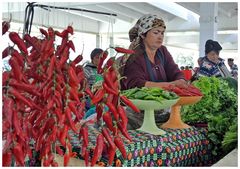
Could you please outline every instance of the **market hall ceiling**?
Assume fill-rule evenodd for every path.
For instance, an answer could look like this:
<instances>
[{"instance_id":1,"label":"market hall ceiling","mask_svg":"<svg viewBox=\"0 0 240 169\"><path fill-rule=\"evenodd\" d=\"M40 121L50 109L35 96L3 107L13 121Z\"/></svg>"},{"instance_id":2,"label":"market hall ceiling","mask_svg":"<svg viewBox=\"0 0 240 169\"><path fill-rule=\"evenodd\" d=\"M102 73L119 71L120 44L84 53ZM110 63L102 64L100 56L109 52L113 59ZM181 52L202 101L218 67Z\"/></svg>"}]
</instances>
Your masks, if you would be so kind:
<instances>
[{"instance_id":1,"label":"market hall ceiling","mask_svg":"<svg viewBox=\"0 0 240 169\"><path fill-rule=\"evenodd\" d=\"M167 34L168 39L166 39L168 43L174 42L173 46L177 46L186 43L192 44L198 42L199 37L199 33L200 2L163 2L152 1L148 2L99 2L95 3L91 2L50 2L52 3L41 2L41 4L71 8L79 8L83 9L103 12L116 14L118 16L110 16L79 11L63 10L60 13L67 15L67 18L72 18L75 25L74 18L82 18L79 22L84 26L75 26L79 28L89 27L83 31L88 30L93 33L106 32L110 21L114 26L114 33L121 38L128 38L126 33L127 33L129 29L142 15L150 13L160 15L165 20L167 27ZM218 38L220 42L224 43L225 48L232 50L236 50L238 45L237 43L238 19L238 2L218 2ZM27 2L12 2L10 3L3 3L2 9L3 13L3 19L8 17L8 14L13 12L17 13L20 12L24 13ZM54 18L59 20L64 21L64 17L59 16L59 18ZM62 23L56 22L58 26L65 25ZM195 48L197 48L198 44L195 44ZM16 16L20 18L18 13ZM86 20L88 23L84 24ZM14 19L18 21L18 18Z\"/></svg>"}]
</instances>

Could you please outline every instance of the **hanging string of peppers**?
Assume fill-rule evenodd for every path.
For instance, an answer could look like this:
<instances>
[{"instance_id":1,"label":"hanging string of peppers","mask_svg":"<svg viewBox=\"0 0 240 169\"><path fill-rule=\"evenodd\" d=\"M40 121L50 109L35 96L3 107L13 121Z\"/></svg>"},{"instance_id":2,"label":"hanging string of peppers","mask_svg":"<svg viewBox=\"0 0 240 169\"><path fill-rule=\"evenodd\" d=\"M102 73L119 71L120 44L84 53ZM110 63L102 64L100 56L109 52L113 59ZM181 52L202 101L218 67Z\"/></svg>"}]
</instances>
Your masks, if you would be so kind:
<instances>
[{"instance_id":1,"label":"hanging string of peppers","mask_svg":"<svg viewBox=\"0 0 240 169\"><path fill-rule=\"evenodd\" d=\"M103 67L103 63L107 56L104 52L98 67L98 72L103 74L104 79L103 86L94 93L87 87L82 66L78 64L83 58L80 54L74 61L69 61L69 50L76 51L73 42L69 39L69 35L73 35L74 31L70 25L61 32L55 31L51 27L46 30L39 28L43 38L32 37L27 34L22 38L15 32L9 32L9 38L15 45L7 47L3 52L2 58L10 56L9 63L12 70L3 72L3 79L2 83L3 89L3 136L5 143L3 146L3 166L10 166L12 160L15 160L17 166L25 166L25 160L27 157L32 158L32 149L30 148L33 142L34 149L39 152L43 166L58 166L55 160L55 152L64 157L64 166L67 166L70 158L75 157L76 153L72 152L71 139L68 133L69 129L78 134L82 144L82 156L84 157L86 166L91 162L91 166L94 166L101 156L105 147L109 156L109 165L112 164L116 150L118 149L126 159L126 153L121 135L132 141L126 129L127 123L126 113L123 104L127 105L137 112L139 111L128 99L120 95L119 81L119 77L113 57L109 59ZM95 148L93 157L90 159L90 151L88 143L88 134L89 126L87 122L81 123L85 113L85 99L87 95L92 99L92 103L96 105L97 118L97 122L102 124L96 136L97 144ZM129 53L133 51L121 51L121 48L116 48L117 52ZM55 38L61 38L61 45L56 44ZM108 106L108 111L105 111L104 106ZM75 127L77 124L81 124L80 128ZM64 151L59 147L64 147Z\"/></svg>"}]
</instances>

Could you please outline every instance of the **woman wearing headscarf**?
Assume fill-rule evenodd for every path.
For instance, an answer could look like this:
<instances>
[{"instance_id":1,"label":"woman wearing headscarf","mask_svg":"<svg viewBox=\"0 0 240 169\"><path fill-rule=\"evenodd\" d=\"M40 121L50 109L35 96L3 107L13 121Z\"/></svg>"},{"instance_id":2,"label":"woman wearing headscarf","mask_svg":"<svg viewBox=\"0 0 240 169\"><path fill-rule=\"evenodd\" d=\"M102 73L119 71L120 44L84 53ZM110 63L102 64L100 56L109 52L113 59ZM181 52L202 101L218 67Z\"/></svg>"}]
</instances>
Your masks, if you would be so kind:
<instances>
[{"instance_id":1,"label":"woman wearing headscarf","mask_svg":"<svg viewBox=\"0 0 240 169\"><path fill-rule=\"evenodd\" d=\"M171 55L165 46L162 45L165 31L166 27L164 21L156 15L147 14L149 15L145 15L138 20L136 24L129 32L130 41L131 41L130 49L134 50L136 52L134 54L130 55L122 72L122 76L127 77L121 81L121 86L122 90L137 87L163 87L170 84L170 83L181 87L187 87L187 82L185 81L183 73L179 70L178 66L174 61Z\"/></svg>"},{"instance_id":2,"label":"woman wearing headscarf","mask_svg":"<svg viewBox=\"0 0 240 169\"><path fill-rule=\"evenodd\" d=\"M219 54L222 49L222 48L218 42L216 41L211 40L207 40L205 46L205 55L202 60L198 74L200 76L204 76L227 77L231 77L231 75L225 64L223 59L219 57Z\"/></svg>"},{"instance_id":3,"label":"woman wearing headscarf","mask_svg":"<svg viewBox=\"0 0 240 169\"><path fill-rule=\"evenodd\" d=\"M185 81L183 73L179 70L178 66L174 61L171 55L165 46L162 45L165 31L166 27L164 21L156 15L145 15L139 19L133 28L129 32L129 36L131 43L129 48L135 51L135 53L129 56L123 69L124 70L120 70L122 76L127 77L122 79L121 84L121 90L137 87L139 88L144 87L163 87L170 84L182 87L187 87L187 82ZM135 129L141 126L143 119L143 113L134 113L130 111L127 111L128 121L128 129ZM156 123L161 123L166 121L169 117L169 112L162 110L155 113L155 117Z\"/></svg>"}]
</instances>

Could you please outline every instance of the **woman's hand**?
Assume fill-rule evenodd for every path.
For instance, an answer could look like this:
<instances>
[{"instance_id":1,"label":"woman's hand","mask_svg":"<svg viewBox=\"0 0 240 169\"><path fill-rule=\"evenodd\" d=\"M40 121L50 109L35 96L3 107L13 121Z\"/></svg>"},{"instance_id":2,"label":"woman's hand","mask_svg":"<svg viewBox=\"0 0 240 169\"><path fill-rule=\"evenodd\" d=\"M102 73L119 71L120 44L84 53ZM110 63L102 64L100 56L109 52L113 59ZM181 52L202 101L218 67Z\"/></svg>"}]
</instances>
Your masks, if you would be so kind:
<instances>
[{"instance_id":1,"label":"woman's hand","mask_svg":"<svg viewBox=\"0 0 240 169\"><path fill-rule=\"evenodd\" d=\"M186 82L184 79L180 79L178 80L172 81L171 84L175 85L177 87L183 88L187 88L188 86L187 80Z\"/></svg>"}]
</instances>

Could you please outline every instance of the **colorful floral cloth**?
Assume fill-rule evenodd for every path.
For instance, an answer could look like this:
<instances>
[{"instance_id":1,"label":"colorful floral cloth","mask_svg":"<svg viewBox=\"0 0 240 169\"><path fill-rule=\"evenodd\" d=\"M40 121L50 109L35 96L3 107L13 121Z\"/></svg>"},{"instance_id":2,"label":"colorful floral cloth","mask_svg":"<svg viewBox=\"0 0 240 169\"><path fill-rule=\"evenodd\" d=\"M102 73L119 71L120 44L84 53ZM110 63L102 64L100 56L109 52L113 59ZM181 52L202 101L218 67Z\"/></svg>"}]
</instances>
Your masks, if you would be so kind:
<instances>
[{"instance_id":1,"label":"colorful floral cloth","mask_svg":"<svg viewBox=\"0 0 240 169\"><path fill-rule=\"evenodd\" d=\"M113 166L122 167L145 166L206 166L211 166L215 162L213 158L212 152L212 146L206 136L207 132L205 128L198 129L194 127L187 129L163 129L167 132L163 135L154 135L137 130L130 130L129 133L133 140L134 141L130 142L126 139L124 139L125 148L127 153L127 159L123 158L120 151L117 149L114 161ZM81 149L79 141L77 134L71 133L71 143L73 147L73 152L81 153ZM91 157L93 154L94 147L96 144L96 137L94 132L89 134L89 144L91 152ZM106 151L102 157L98 164L102 166L108 166L108 159ZM79 153L78 158L82 158Z\"/></svg>"}]
</instances>

